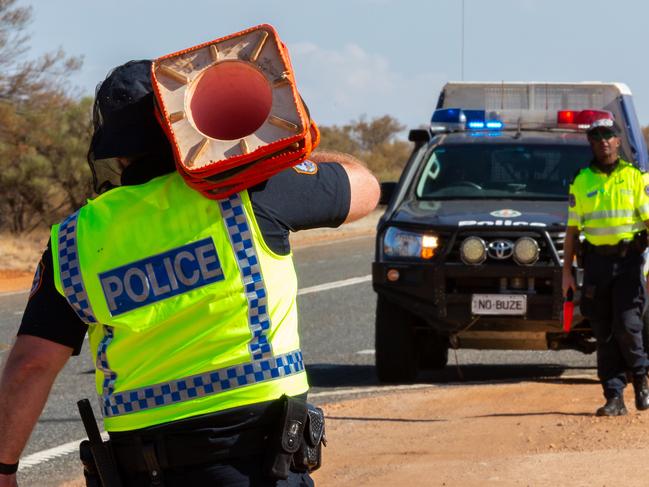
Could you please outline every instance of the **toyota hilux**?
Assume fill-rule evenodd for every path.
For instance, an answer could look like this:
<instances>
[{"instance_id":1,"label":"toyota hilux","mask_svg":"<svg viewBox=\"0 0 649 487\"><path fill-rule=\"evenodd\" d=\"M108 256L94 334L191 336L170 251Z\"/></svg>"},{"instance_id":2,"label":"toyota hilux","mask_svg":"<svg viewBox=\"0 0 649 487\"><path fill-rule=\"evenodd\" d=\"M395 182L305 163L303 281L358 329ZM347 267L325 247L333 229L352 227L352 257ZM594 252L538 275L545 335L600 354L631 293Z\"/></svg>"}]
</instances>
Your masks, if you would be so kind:
<instances>
[{"instance_id":1,"label":"toyota hilux","mask_svg":"<svg viewBox=\"0 0 649 487\"><path fill-rule=\"evenodd\" d=\"M630 91L624 84L611 83L448 83L443 89L429 127L409 132L415 147L398 183L383 183L383 200L388 206L378 225L372 285L377 294L376 323L376 363L379 380L386 382L407 382L415 379L420 369L434 369L446 366L449 348L544 350L575 349L587 353L594 351L594 341L587 321L578 312L579 292L575 295L575 312L568 329L564 321L561 273L567 212L568 185L579 169L586 166L592 157L584 131L596 118L614 118L622 128L622 156L646 170L647 151L633 107ZM581 274L578 260L572 264L579 286Z\"/></svg>"}]
</instances>

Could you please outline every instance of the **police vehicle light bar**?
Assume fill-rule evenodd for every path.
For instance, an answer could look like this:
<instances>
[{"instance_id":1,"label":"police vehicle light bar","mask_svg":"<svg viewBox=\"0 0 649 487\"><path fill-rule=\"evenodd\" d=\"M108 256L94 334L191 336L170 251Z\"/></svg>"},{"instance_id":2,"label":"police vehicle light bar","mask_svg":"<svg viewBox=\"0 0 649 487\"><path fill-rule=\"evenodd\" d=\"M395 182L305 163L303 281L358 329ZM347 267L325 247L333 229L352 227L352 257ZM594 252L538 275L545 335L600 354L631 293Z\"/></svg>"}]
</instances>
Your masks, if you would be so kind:
<instances>
[{"instance_id":1,"label":"police vehicle light bar","mask_svg":"<svg viewBox=\"0 0 649 487\"><path fill-rule=\"evenodd\" d=\"M504 125L502 121L498 120L486 120L486 114L485 110L472 110L457 108L447 108L445 109L439 109L435 110L431 119L430 129L432 132L443 131L466 130L479 130L483 129L492 130L498 130L502 129Z\"/></svg>"}]
</instances>

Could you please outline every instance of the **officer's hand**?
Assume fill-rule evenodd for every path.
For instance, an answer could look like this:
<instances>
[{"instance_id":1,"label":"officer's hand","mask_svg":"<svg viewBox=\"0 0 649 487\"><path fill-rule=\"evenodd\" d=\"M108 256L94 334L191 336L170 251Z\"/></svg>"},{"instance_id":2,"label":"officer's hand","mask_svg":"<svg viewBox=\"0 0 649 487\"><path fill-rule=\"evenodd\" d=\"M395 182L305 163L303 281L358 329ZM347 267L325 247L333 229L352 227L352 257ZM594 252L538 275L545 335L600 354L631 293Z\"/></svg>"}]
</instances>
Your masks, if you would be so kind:
<instances>
[{"instance_id":1,"label":"officer's hand","mask_svg":"<svg viewBox=\"0 0 649 487\"><path fill-rule=\"evenodd\" d=\"M6 475L0 474L0 487L16 487L18 486L15 474L11 475Z\"/></svg>"},{"instance_id":2,"label":"officer's hand","mask_svg":"<svg viewBox=\"0 0 649 487\"><path fill-rule=\"evenodd\" d=\"M574 278L571 272L563 272L562 281L562 287L563 297L567 296L568 289L572 289L573 293L575 292L575 283Z\"/></svg>"}]
</instances>

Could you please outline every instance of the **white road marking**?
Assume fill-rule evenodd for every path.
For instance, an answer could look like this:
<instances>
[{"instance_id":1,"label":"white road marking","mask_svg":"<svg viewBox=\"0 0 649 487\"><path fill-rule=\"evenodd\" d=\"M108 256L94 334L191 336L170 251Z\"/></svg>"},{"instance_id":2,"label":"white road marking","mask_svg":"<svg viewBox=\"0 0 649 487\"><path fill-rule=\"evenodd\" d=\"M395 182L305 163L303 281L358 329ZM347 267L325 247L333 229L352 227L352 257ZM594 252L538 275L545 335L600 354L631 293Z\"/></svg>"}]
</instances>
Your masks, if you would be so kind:
<instances>
[{"instance_id":1,"label":"white road marking","mask_svg":"<svg viewBox=\"0 0 649 487\"><path fill-rule=\"evenodd\" d=\"M329 391L325 391L316 393L309 393L308 397L313 398L344 395L361 393L384 392L389 392L403 390L431 389L440 387L439 386L430 384L414 384L412 385L382 386L368 387L346 388L337 389Z\"/></svg>"},{"instance_id":2,"label":"white road marking","mask_svg":"<svg viewBox=\"0 0 649 487\"><path fill-rule=\"evenodd\" d=\"M371 234L362 235L344 238L314 242L306 244L302 244L290 245L295 250L299 250L303 248L308 248L322 246L327 246L338 243L345 243L351 241L370 238L374 238L375 235Z\"/></svg>"},{"instance_id":3,"label":"white road marking","mask_svg":"<svg viewBox=\"0 0 649 487\"><path fill-rule=\"evenodd\" d=\"M23 311L16 311L12 314L16 316L24 314L23 313Z\"/></svg>"},{"instance_id":4,"label":"white road marking","mask_svg":"<svg viewBox=\"0 0 649 487\"><path fill-rule=\"evenodd\" d=\"M0 293L0 298L8 296L10 296L22 294L26 294L30 291L28 290L21 290L23 291L5 292Z\"/></svg>"},{"instance_id":5,"label":"white road marking","mask_svg":"<svg viewBox=\"0 0 649 487\"><path fill-rule=\"evenodd\" d=\"M375 354L375 350L373 349L364 349L366 350L361 350L356 352L357 354L364 355L373 355Z\"/></svg>"},{"instance_id":6,"label":"white road marking","mask_svg":"<svg viewBox=\"0 0 649 487\"><path fill-rule=\"evenodd\" d=\"M20 465L19 470L23 470L60 457L76 451L81 440L77 440L59 446L30 455L20 460ZM310 294L340 287L348 286L370 281L372 276L367 274L366 276L357 277L328 283L309 287L298 290L298 295ZM320 393L320 395L332 395L334 394ZM385 390L389 388L375 388ZM106 440L108 435L104 433ZM12 293L16 295L21 293ZM362 391L367 389L358 389ZM348 391L343 392L348 394ZM8 295L6 292L4 295Z\"/></svg>"},{"instance_id":7,"label":"white road marking","mask_svg":"<svg viewBox=\"0 0 649 487\"><path fill-rule=\"evenodd\" d=\"M372 277L371 275L366 275L364 276L356 277L338 281L331 282L319 285L317 285L301 289L298 290L297 295L304 295L323 291L341 287L349 286L365 282L371 281Z\"/></svg>"},{"instance_id":8,"label":"white road marking","mask_svg":"<svg viewBox=\"0 0 649 487\"><path fill-rule=\"evenodd\" d=\"M19 471L25 470L45 462L56 459L74 452L78 451L79 445L83 439L78 439L50 449L41 451L20 459ZM108 440L108 434L104 432L101 437L105 440Z\"/></svg>"}]
</instances>

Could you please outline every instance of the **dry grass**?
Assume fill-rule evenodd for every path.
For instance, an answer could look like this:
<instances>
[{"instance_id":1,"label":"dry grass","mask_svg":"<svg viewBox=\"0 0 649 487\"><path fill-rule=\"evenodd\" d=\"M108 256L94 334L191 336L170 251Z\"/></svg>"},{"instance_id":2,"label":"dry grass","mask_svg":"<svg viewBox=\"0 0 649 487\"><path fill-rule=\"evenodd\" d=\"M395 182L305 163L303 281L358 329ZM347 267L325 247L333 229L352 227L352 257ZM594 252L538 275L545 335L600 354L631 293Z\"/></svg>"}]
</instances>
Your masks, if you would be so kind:
<instances>
[{"instance_id":1,"label":"dry grass","mask_svg":"<svg viewBox=\"0 0 649 487\"><path fill-rule=\"evenodd\" d=\"M44 229L35 231L31 233L17 236L6 233L0 233L0 269L7 271L11 271L28 272L33 273L40 258L47 244L49 236L49 231Z\"/></svg>"}]
</instances>

